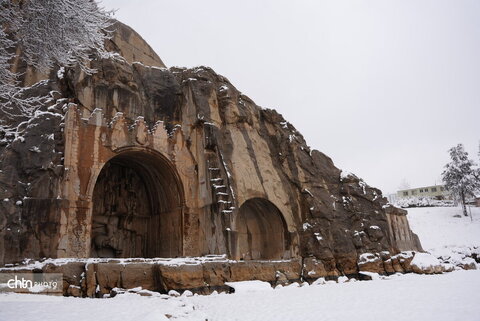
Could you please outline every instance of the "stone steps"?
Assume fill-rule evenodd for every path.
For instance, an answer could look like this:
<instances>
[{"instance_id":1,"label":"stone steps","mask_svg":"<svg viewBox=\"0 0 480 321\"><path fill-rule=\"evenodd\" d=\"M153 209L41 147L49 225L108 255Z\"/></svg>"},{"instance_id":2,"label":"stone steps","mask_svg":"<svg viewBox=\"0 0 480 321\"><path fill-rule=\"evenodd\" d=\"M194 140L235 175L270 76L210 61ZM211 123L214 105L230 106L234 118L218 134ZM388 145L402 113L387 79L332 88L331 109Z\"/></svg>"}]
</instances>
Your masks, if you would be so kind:
<instances>
[{"instance_id":1,"label":"stone steps","mask_svg":"<svg viewBox=\"0 0 480 321\"><path fill-rule=\"evenodd\" d=\"M226 168L222 168L223 164L221 165L218 160L218 156L215 154L208 158L208 162L210 177L210 185L212 193L212 202L217 209L217 214L229 214L233 213L233 207L231 197L229 193L229 189L225 180L222 176L222 172L224 172Z\"/></svg>"}]
</instances>

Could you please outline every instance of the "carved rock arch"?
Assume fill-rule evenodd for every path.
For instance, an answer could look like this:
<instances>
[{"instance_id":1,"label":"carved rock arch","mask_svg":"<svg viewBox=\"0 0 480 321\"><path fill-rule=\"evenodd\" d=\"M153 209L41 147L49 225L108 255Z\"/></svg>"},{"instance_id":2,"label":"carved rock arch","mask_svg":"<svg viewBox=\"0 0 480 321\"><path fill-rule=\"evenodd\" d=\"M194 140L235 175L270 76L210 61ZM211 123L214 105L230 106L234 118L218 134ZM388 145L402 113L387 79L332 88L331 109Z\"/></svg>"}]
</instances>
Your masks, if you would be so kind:
<instances>
[{"instance_id":1,"label":"carved rock arch","mask_svg":"<svg viewBox=\"0 0 480 321\"><path fill-rule=\"evenodd\" d=\"M236 233L236 240L232 254L235 259L252 260L272 260L289 258L291 243L290 237L284 217L278 208L271 202L264 198L251 198L244 202L240 208L235 221Z\"/></svg>"},{"instance_id":2,"label":"carved rock arch","mask_svg":"<svg viewBox=\"0 0 480 321\"><path fill-rule=\"evenodd\" d=\"M92 202L92 220L90 257L172 257L183 256L183 217L184 197L181 182L175 169L171 162L158 152L152 150L140 148L128 148L121 151L106 162L96 178L91 198Z\"/></svg>"}]
</instances>

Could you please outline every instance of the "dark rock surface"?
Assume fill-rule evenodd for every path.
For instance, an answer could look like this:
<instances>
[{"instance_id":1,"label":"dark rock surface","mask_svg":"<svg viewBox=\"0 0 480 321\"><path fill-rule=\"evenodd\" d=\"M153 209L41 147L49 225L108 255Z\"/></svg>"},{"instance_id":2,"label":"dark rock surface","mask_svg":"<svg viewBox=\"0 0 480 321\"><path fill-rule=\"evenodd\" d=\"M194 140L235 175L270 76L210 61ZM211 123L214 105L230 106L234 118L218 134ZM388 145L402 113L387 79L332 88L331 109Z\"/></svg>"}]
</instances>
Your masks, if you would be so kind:
<instances>
[{"instance_id":1,"label":"dark rock surface","mask_svg":"<svg viewBox=\"0 0 480 321\"><path fill-rule=\"evenodd\" d=\"M357 261L362 253L390 252L393 256L401 250L421 250L418 240L404 239L397 230L406 229L411 233L406 220L396 220L393 226L387 215L398 215L394 212L386 213L386 200L379 189L371 187L353 174L342 173L328 156L309 147L300 133L275 110L261 108L238 90L225 78L207 67L187 68L166 68L150 47L141 49L141 42L130 29L122 28L114 49L125 56L93 61L91 66L99 71L91 76L75 68L66 69L62 75L52 71L48 79L32 89L35 93L50 92L50 97L28 117L11 117L6 113L1 114L0 146L0 265L32 258L85 255L69 251L63 237L76 229L66 230L64 209L72 206L72 200L66 197L67 173L74 169L65 167L65 151L71 147L66 139L65 116L70 104L74 103L81 117L88 119L97 108L102 111L101 116L108 122L122 113L128 126L138 127L136 121L140 115L150 132L158 121L162 121L168 134L173 138L176 128L181 128L185 152L192 160L192 167L182 167L178 154L173 162L181 174L188 171L193 183L184 182L186 203L182 225L184 255L226 254L235 259L246 258L257 249L248 245L234 245L237 233L242 233L237 219L242 205L248 200L257 198L266 199L279 209L284 226L275 235L259 240L258 245L281 240L282 246L277 259L304 258L311 277L349 275L355 274L366 264ZM190 288L207 280L211 284L223 283L224 266L213 264L190 272ZM278 269L274 264L254 270L239 264L229 269L229 280L239 280ZM378 272L411 271L406 260L390 258L386 268L379 255L377 261L368 263ZM75 213L78 226L87 229L91 221L79 210ZM160 271L166 283L165 288L179 288L167 282L181 282L168 278L168 267ZM123 282L131 284L144 282L135 279L129 271L123 271ZM75 201L77 208L89 208L89 198L82 199L80 195ZM104 272L105 266L95 266L98 278L114 271ZM113 279L108 280L104 293L117 285ZM209 181L223 182L220 193ZM99 125L98 132L112 130L113 126ZM102 156L86 148L92 160ZM208 172L219 167L218 177ZM231 219L222 218L231 213Z\"/></svg>"}]
</instances>

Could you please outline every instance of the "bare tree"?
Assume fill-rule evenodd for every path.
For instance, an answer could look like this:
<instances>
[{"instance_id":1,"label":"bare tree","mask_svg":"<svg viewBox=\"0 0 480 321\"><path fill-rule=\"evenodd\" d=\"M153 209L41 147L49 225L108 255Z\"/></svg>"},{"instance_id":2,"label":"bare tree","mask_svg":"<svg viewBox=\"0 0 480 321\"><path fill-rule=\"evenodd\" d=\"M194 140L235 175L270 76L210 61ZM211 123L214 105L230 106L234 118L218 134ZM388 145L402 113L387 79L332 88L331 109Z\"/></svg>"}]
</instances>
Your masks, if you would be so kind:
<instances>
[{"instance_id":1,"label":"bare tree","mask_svg":"<svg viewBox=\"0 0 480 321\"><path fill-rule=\"evenodd\" d=\"M10 69L10 62L14 55L13 50L15 46L15 42L7 33L7 28L9 28L10 32L16 31L18 26L18 22L15 18L15 10L16 6L8 1L4 0L0 0L0 77L0 98L7 98L14 88L16 76Z\"/></svg>"},{"instance_id":2,"label":"bare tree","mask_svg":"<svg viewBox=\"0 0 480 321\"><path fill-rule=\"evenodd\" d=\"M104 47L104 41L109 37L111 24L110 13L99 7L98 2L94 0L0 0L0 111L7 117L22 114L28 117L41 103L42 97L29 97L24 95L24 88L20 87L17 80L19 75L13 73L11 64L15 55L15 49L19 48L26 63L40 71L46 71L55 66L72 66L78 64L85 72L90 73L95 71L88 66L93 55L107 57L107 52Z\"/></svg>"},{"instance_id":3,"label":"bare tree","mask_svg":"<svg viewBox=\"0 0 480 321\"><path fill-rule=\"evenodd\" d=\"M88 66L92 51L101 56L107 55L104 45L108 30L112 24L109 13L100 8L97 1L89 0L25 0L20 4L19 17L22 22L17 31L17 35L25 55L27 63L42 71L48 69L55 64L62 66L69 66L79 63L84 70L91 71Z\"/></svg>"}]
</instances>

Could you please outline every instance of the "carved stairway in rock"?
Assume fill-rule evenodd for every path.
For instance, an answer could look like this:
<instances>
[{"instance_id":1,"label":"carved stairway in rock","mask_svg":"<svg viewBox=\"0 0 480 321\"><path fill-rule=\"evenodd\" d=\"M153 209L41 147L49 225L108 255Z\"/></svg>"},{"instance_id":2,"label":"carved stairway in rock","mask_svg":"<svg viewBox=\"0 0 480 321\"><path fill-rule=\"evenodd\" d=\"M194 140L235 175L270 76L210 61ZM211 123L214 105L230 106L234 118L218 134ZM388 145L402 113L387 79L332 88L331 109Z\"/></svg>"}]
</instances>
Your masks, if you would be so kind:
<instances>
[{"instance_id":1,"label":"carved stairway in rock","mask_svg":"<svg viewBox=\"0 0 480 321\"><path fill-rule=\"evenodd\" d=\"M233 190L230 185L229 178L231 176L222 155L217 148L217 143L215 135L216 127L212 124L208 123L204 123L205 135L205 151L209 175L210 188L212 195L212 212L224 215L232 214L234 209L234 201ZM229 219L223 221L228 223Z\"/></svg>"}]
</instances>

